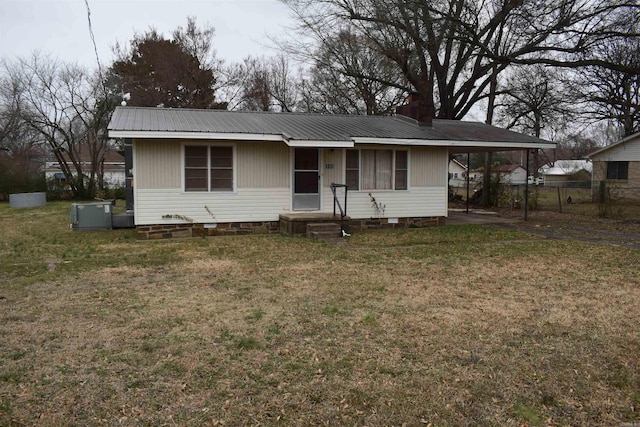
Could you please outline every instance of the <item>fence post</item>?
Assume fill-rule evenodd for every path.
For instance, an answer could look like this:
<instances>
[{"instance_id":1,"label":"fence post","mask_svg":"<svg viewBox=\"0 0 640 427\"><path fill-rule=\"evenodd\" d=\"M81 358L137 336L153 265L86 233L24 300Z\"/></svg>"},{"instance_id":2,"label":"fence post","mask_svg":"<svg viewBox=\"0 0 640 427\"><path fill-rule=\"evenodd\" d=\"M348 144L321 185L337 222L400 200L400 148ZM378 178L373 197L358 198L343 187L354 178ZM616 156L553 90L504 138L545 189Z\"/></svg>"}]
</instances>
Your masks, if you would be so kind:
<instances>
[{"instance_id":1,"label":"fence post","mask_svg":"<svg viewBox=\"0 0 640 427\"><path fill-rule=\"evenodd\" d=\"M559 213L562 213L562 207L561 192L560 185L557 186L558 205L558 209Z\"/></svg>"}]
</instances>

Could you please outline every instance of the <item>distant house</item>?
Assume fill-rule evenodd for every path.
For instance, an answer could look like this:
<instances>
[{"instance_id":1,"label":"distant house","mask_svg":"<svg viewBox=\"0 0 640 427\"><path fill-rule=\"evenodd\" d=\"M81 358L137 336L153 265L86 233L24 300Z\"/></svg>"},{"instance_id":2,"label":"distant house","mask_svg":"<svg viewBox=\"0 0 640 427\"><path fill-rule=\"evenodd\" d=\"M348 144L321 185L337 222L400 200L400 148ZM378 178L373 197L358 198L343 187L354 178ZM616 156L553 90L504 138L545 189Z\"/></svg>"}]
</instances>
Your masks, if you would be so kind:
<instances>
[{"instance_id":1,"label":"distant house","mask_svg":"<svg viewBox=\"0 0 640 427\"><path fill-rule=\"evenodd\" d=\"M462 187L466 186L466 181L467 167L463 164L454 158L449 161L449 187Z\"/></svg>"},{"instance_id":2,"label":"distant house","mask_svg":"<svg viewBox=\"0 0 640 427\"><path fill-rule=\"evenodd\" d=\"M586 160L557 160L551 164L543 166L540 170L544 178L544 185L548 187L554 187L579 186L583 183L591 181L592 163Z\"/></svg>"},{"instance_id":3,"label":"distant house","mask_svg":"<svg viewBox=\"0 0 640 427\"><path fill-rule=\"evenodd\" d=\"M519 165L513 164L508 164L506 165L502 165L496 166L492 168L492 175L499 177L499 182L504 184L517 185L525 184L527 179L527 172L525 168Z\"/></svg>"},{"instance_id":4,"label":"distant house","mask_svg":"<svg viewBox=\"0 0 640 427\"><path fill-rule=\"evenodd\" d=\"M492 167L491 171L492 179L498 179L501 184L518 185L525 184L527 179L526 169L520 165L512 164L505 165L499 165ZM484 167L480 167L471 172L471 179L475 181L482 181L484 178Z\"/></svg>"},{"instance_id":5,"label":"distant house","mask_svg":"<svg viewBox=\"0 0 640 427\"><path fill-rule=\"evenodd\" d=\"M365 116L127 107L117 107L109 125L109 137L122 139L132 150L133 214L140 238L153 238L280 231L282 225L296 221L332 218L337 197L340 201L344 187L339 187L334 198L334 183L347 187L349 225L354 229L373 226L394 227L440 223L446 219L448 210L448 165L451 154L473 151L554 148L554 143L481 123L446 120L421 121L398 114L394 116Z\"/></svg>"},{"instance_id":6,"label":"distant house","mask_svg":"<svg viewBox=\"0 0 640 427\"><path fill-rule=\"evenodd\" d=\"M107 188L117 188L124 187L125 183L125 166L124 157L112 148L108 148L104 153L100 162L99 173L102 177ZM58 161L53 157L49 157L45 163L44 170L46 182L54 182L61 185L65 184L66 178ZM84 175L88 175L91 167L91 158L85 150L80 150L79 154L79 158ZM67 153L64 153L63 156L70 166L75 175L76 171L73 166Z\"/></svg>"},{"instance_id":7,"label":"distant house","mask_svg":"<svg viewBox=\"0 0 640 427\"><path fill-rule=\"evenodd\" d=\"M606 147L591 153L588 157L593 163L592 186L592 196L595 202L602 199L605 189L614 189L618 197L636 199L640 199L640 133L636 133Z\"/></svg>"}]
</instances>

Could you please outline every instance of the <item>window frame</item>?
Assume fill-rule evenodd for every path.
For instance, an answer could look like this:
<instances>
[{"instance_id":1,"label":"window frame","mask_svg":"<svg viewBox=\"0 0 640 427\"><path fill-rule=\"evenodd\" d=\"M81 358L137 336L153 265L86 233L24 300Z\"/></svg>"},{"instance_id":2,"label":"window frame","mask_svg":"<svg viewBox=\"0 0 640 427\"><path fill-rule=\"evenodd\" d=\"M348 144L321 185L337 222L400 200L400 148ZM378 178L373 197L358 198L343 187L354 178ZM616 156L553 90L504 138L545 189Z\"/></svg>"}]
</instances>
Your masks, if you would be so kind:
<instances>
[{"instance_id":1,"label":"window frame","mask_svg":"<svg viewBox=\"0 0 640 427\"><path fill-rule=\"evenodd\" d=\"M358 184L358 188L354 189L349 186L349 191L358 191L369 192L374 191L378 192L401 191L409 191L410 187L410 150L407 148L392 148L366 147L361 148L351 148L345 149L344 156L344 182L347 183L347 171L353 171L357 170ZM376 188L363 188L363 165L362 152L363 150L378 151L392 151L391 162L392 167L391 171L391 188L380 189ZM357 152L357 168L348 168L347 160L348 152L353 151ZM397 152L402 152L406 153L406 168L398 169L397 158ZM399 171L404 172L405 176L406 176L404 188L397 188L397 172Z\"/></svg>"},{"instance_id":2,"label":"window frame","mask_svg":"<svg viewBox=\"0 0 640 427\"><path fill-rule=\"evenodd\" d=\"M237 164L236 145L228 143L197 143L191 142L182 144L182 191L186 193L234 193L237 189ZM199 169L206 169L206 177L207 189L187 189L187 147L206 147L206 167L202 166ZM231 166L213 166L212 157L212 148L224 148L231 148ZM213 173L215 170L231 170L231 188L226 188L216 189L212 187ZM192 167L191 168L196 169L199 167Z\"/></svg>"},{"instance_id":3,"label":"window frame","mask_svg":"<svg viewBox=\"0 0 640 427\"><path fill-rule=\"evenodd\" d=\"M629 161L607 161L606 166L606 180L628 180ZM624 166L623 170L620 169L623 164ZM615 177L611 177L611 175L615 175ZM615 170L613 170L614 168L615 165Z\"/></svg>"}]
</instances>

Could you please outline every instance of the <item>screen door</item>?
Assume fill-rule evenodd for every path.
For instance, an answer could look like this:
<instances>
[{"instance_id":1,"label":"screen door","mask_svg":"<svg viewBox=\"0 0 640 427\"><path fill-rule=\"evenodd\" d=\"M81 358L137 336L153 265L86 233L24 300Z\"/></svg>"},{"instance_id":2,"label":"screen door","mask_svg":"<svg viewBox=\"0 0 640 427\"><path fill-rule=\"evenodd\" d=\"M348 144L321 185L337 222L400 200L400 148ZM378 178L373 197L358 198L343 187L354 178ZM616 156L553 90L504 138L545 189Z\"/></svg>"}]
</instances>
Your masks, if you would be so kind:
<instances>
[{"instance_id":1,"label":"screen door","mask_svg":"<svg viewBox=\"0 0 640 427\"><path fill-rule=\"evenodd\" d=\"M294 156L293 187L293 210L320 210L320 191L319 150L310 148L295 148Z\"/></svg>"}]
</instances>

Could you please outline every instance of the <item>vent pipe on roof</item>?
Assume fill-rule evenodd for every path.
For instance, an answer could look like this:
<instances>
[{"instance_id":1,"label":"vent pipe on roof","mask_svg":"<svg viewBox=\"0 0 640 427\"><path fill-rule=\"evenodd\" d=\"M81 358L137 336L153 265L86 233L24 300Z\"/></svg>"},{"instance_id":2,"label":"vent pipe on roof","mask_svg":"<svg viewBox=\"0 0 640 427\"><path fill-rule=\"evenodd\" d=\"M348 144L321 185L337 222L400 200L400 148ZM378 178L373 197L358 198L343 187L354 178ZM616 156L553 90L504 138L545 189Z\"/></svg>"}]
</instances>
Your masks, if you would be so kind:
<instances>
[{"instance_id":1,"label":"vent pipe on roof","mask_svg":"<svg viewBox=\"0 0 640 427\"><path fill-rule=\"evenodd\" d=\"M418 92L410 92L408 99L408 103L404 105L396 107L396 114L415 119L420 126L432 126L433 112L433 106L429 104L422 99L422 95Z\"/></svg>"}]
</instances>

